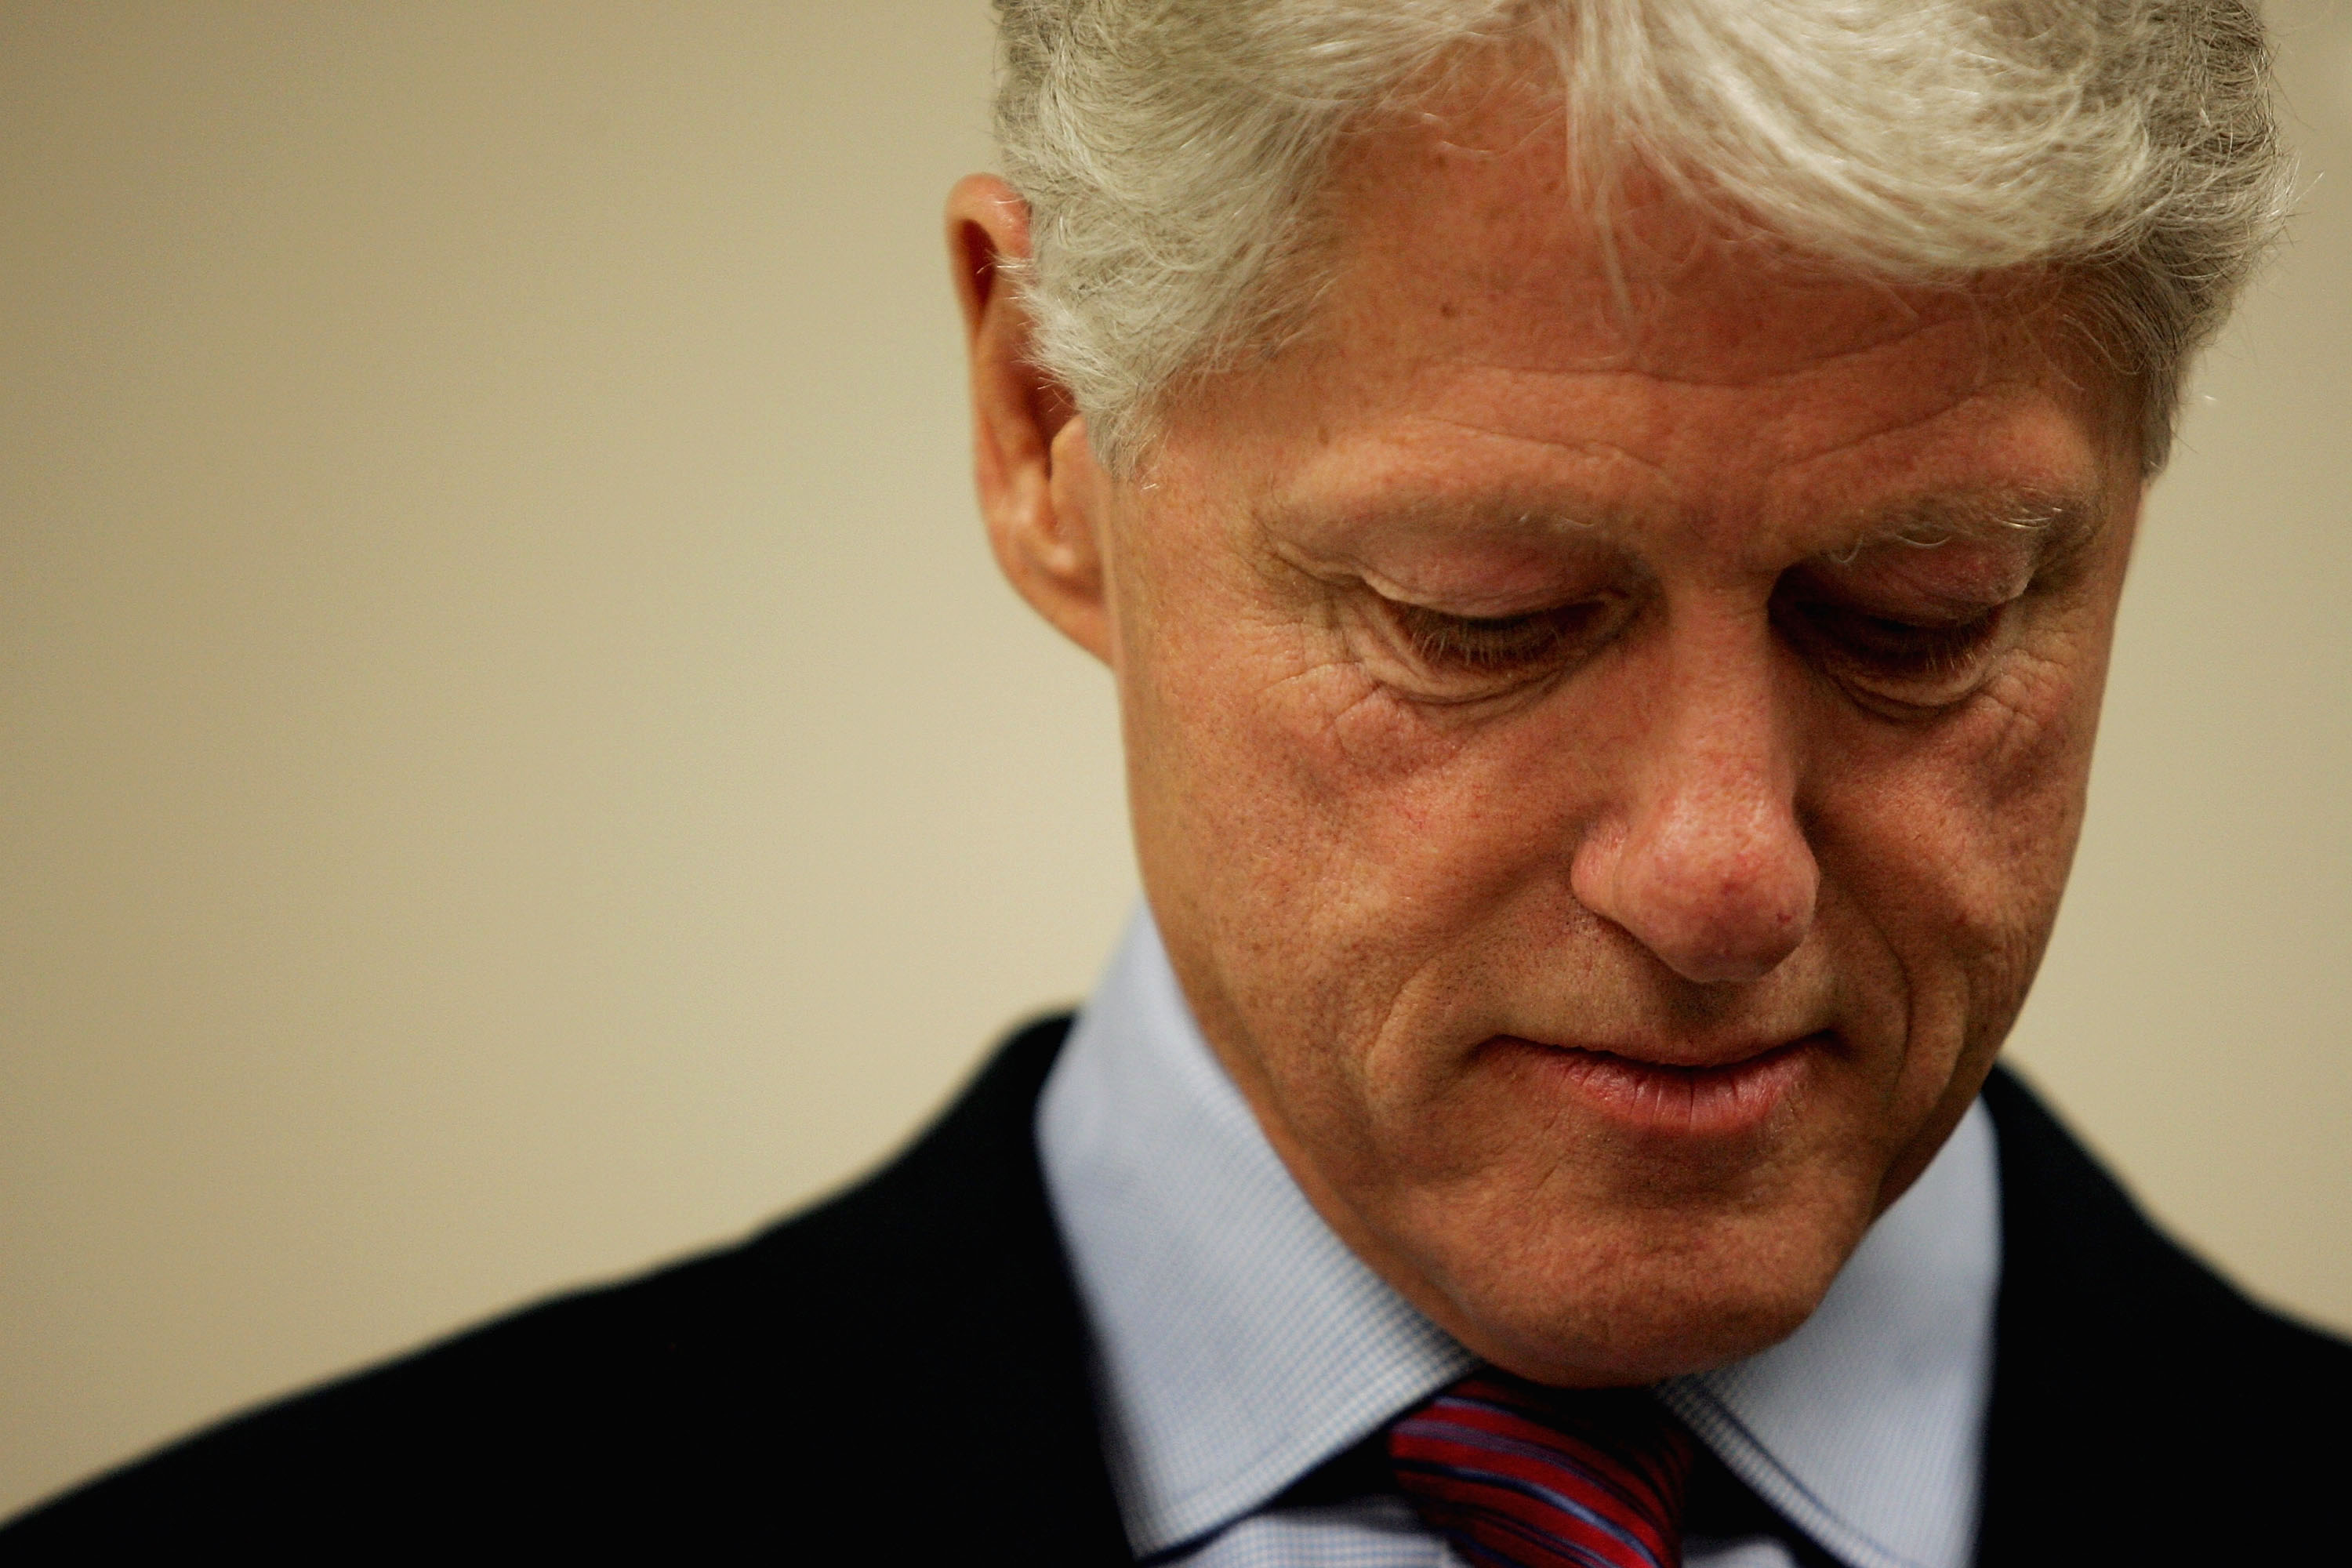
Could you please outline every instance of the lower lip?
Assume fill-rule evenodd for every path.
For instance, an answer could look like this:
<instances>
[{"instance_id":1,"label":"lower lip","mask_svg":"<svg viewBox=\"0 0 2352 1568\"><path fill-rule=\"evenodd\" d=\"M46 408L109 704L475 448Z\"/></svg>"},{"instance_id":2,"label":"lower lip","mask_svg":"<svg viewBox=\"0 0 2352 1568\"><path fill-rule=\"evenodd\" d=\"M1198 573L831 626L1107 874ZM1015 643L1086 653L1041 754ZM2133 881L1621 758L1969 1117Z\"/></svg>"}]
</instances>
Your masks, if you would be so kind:
<instances>
[{"instance_id":1,"label":"lower lip","mask_svg":"<svg viewBox=\"0 0 2352 1568\"><path fill-rule=\"evenodd\" d=\"M1753 1132L1772 1121L1792 1100L1798 1083L1825 1037L1808 1037L1732 1064L1711 1067L1677 1067L1644 1062L1609 1053L1510 1040L1534 1052L1582 1098L1612 1120L1639 1131L1679 1137L1718 1138Z\"/></svg>"}]
</instances>

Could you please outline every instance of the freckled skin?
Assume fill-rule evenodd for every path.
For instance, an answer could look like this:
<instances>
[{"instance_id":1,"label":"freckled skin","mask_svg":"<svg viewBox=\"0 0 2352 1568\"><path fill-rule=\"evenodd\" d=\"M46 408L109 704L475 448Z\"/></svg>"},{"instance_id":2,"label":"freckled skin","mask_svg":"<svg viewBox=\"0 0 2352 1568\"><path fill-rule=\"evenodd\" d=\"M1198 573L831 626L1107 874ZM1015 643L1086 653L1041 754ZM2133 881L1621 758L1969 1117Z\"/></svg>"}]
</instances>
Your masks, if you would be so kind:
<instances>
[{"instance_id":1,"label":"freckled skin","mask_svg":"<svg viewBox=\"0 0 2352 1568\"><path fill-rule=\"evenodd\" d=\"M2105 664L2139 497L2131 396L2066 345L2056 284L2019 278L1943 290L1890 289L1798 268L1660 196L1621 214L1622 302L1560 178L1561 143L1540 127L1405 124L1357 138L1338 172L1336 278L1307 340L1178 400L1155 459L1129 479L1107 475L1048 389L1013 396L1023 323L986 282L985 257L1022 248L1018 204L991 182L967 182L950 209L973 326L982 489L999 556L1032 602L1112 666L1121 700L1134 826L1147 894L1201 1025L1311 1202L1372 1266L1472 1349L1519 1373L1562 1385L1642 1382L1752 1354L1808 1316L1870 1221L1924 1169L1979 1088L2045 947L2079 826ZM1552 1047L1707 1065L1787 1045L1790 1065L1766 1116L1725 1132L1678 1131L1673 1078L1642 1115L1596 1100ZM1503 617L1590 598L1590 640L1526 670L1432 675L1384 617L1400 599L1454 616ZM1905 619L1949 602L2004 601L2000 632L1946 688L1886 679L1847 643L1880 635L1868 617ZM2024 530L1933 547L1884 542L1873 519L1979 496L2058 498L2083 524L2064 549Z\"/></svg>"}]
</instances>

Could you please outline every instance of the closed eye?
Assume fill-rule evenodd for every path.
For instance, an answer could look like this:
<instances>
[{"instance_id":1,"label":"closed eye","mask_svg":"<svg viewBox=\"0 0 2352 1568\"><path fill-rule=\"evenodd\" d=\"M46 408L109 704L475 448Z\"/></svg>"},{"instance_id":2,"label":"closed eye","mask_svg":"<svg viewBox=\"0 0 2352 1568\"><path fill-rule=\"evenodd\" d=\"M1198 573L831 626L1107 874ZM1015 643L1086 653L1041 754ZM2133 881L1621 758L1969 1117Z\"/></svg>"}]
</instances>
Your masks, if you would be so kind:
<instances>
[{"instance_id":1,"label":"closed eye","mask_svg":"<svg viewBox=\"0 0 2352 1568\"><path fill-rule=\"evenodd\" d=\"M1832 605L1811 605L1804 612L1816 631L1838 641L1847 651L1906 675L1931 676L1948 673L1990 637L2000 617L1999 607L1951 623L1920 623Z\"/></svg>"},{"instance_id":2,"label":"closed eye","mask_svg":"<svg viewBox=\"0 0 2352 1568\"><path fill-rule=\"evenodd\" d=\"M2007 639L2013 618L2012 605L1992 605L1948 618L1886 615L1833 599L1783 595L1775 609L1785 632L1842 683L1909 709L1937 709L1959 701L1979 687Z\"/></svg>"},{"instance_id":3,"label":"closed eye","mask_svg":"<svg viewBox=\"0 0 2352 1568\"><path fill-rule=\"evenodd\" d=\"M1433 669L1486 675L1506 674L1549 663L1585 643L1607 611L1603 603L1591 602L1501 617L1464 616L1394 601L1386 601L1391 618L1415 659Z\"/></svg>"}]
</instances>

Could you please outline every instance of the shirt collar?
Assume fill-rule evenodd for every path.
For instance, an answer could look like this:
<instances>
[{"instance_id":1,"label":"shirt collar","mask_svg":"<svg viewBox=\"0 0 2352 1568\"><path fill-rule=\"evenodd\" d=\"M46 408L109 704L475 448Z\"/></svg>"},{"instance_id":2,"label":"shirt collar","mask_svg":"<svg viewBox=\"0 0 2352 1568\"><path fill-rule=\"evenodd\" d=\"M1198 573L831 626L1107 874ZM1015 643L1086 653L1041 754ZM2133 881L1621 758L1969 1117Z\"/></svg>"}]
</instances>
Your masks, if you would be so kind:
<instances>
[{"instance_id":1,"label":"shirt collar","mask_svg":"<svg viewBox=\"0 0 2352 1568\"><path fill-rule=\"evenodd\" d=\"M1471 1369L1476 1360L1356 1258L1306 1201L1197 1029L1147 912L1139 912L1066 1044L1039 1101L1036 1129L1045 1183L1094 1337L1094 1373L1107 1460L1132 1546L1144 1556L1203 1537L1263 1506L1305 1472ZM1911 1191L1875 1224L1815 1315L1788 1341L1748 1361L1662 1385L1659 1394L1738 1476L1853 1568L1963 1568L1972 1552L1999 1247L1997 1173L1989 1117L1977 1106Z\"/></svg>"}]
</instances>

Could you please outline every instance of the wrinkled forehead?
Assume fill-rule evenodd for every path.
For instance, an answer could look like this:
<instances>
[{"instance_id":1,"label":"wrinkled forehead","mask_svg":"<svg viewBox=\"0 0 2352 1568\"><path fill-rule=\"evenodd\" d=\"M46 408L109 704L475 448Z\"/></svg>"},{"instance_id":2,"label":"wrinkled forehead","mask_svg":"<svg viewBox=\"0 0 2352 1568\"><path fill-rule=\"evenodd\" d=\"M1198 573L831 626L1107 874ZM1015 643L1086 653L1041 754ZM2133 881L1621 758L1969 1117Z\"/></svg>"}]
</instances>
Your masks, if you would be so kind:
<instances>
[{"instance_id":1,"label":"wrinkled forehead","mask_svg":"<svg viewBox=\"0 0 2352 1568\"><path fill-rule=\"evenodd\" d=\"M2062 280L2027 273L1903 284L1814 261L1658 178L1629 171L1606 205L1579 186L1559 114L1538 95L1494 93L1444 113L1395 115L1359 130L1341 148L1326 198L1326 284L1304 334L1285 353L1243 363L1171 412L1171 452L1189 451L1212 483L1250 490L1248 513L1284 536L1402 532L1422 540L1513 534L1528 518L1615 534L1750 535L1759 560L1846 549L1877 538L1953 533L2022 544L2018 522L2094 517L2131 489L2137 401L2069 329Z\"/></svg>"},{"instance_id":2,"label":"wrinkled forehead","mask_svg":"<svg viewBox=\"0 0 2352 1568\"><path fill-rule=\"evenodd\" d=\"M1671 378L1766 378L1930 329L1960 328L1994 346L2044 342L2054 352L2077 352L2067 324L2068 280L2047 268L1898 280L1807 254L1690 175L1664 174L1626 153L1596 168L1591 153L1572 149L1567 118L1542 66L1505 60L1514 76L1478 79L1362 121L1340 142L1318 209L1326 277L1317 338L1372 343L1396 338L1417 319L1444 321L1456 341L1481 341L1556 368L1633 369Z\"/></svg>"}]
</instances>

